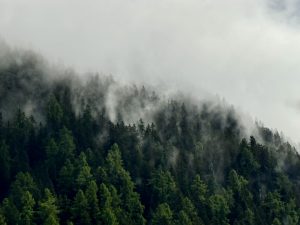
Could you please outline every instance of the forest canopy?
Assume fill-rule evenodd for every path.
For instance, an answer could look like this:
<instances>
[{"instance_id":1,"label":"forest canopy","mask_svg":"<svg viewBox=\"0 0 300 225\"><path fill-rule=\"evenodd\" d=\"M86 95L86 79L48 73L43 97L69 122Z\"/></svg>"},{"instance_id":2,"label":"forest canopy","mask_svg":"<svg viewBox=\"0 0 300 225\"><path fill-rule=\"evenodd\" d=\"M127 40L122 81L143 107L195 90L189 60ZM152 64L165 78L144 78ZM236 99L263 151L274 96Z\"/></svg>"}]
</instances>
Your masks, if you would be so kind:
<instances>
[{"instance_id":1,"label":"forest canopy","mask_svg":"<svg viewBox=\"0 0 300 225\"><path fill-rule=\"evenodd\" d=\"M166 101L158 94L144 87L118 85L111 77L91 75L82 79L71 70L52 69L36 55L30 52L17 52L9 50L0 67L0 225L30 224L119 225L225 225L230 224L239 225L264 224L277 225L283 224L294 225L300 224L300 158L298 152L276 132L256 124L256 132L248 136L247 127L241 123L238 114L232 107L209 101L199 103L184 97L172 96Z\"/></svg>"}]
</instances>

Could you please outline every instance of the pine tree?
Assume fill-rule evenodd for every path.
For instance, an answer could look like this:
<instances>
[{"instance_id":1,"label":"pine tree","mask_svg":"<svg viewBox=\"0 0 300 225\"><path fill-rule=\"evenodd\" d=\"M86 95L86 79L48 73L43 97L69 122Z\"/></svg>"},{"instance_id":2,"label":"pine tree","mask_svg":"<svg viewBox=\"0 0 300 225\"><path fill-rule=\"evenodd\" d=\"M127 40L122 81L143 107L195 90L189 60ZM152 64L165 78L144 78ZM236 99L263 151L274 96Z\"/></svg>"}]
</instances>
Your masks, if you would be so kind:
<instances>
[{"instance_id":1,"label":"pine tree","mask_svg":"<svg viewBox=\"0 0 300 225\"><path fill-rule=\"evenodd\" d=\"M88 202L90 214L92 224L95 225L99 224L100 213L98 195L97 197L98 189L96 182L93 179L89 184L85 193Z\"/></svg>"},{"instance_id":2,"label":"pine tree","mask_svg":"<svg viewBox=\"0 0 300 225\"><path fill-rule=\"evenodd\" d=\"M241 149L240 150L236 160L236 166L238 173L247 178L248 178L256 172L259 167L259 165L257 161L254 158L252 151L249 149L247 143L246 145L242 142L240 146Z\"/></svg>"},{"instance_id":3,"label":"pine tree","mask_svg":"<svg viewBox=\"0 0 300 225\"><path fill-rule=\"evenodd\" d=\"M175 204L174 200L175 200L177 192L177 187L172 175L169 171L165 171L159 170L153 174L152 178L149 182L151 186L153 191L153 195L154 199L153 198L154 204L156 204L166 202L169 204Z\"/></svg>"},{"instance_id":4,"label":"pine tree","mask_svg":"<svg viewBox=\"0 0 300 225\"><path fill-rule=\"evenodd\" d=\"M74 220L75 224L82 225L87 225L91 224L91 219L89 213L89 207L88 202L85 195L83 191L79 189L79 190L76 195L74 201L72 208L73 222Z\"/></svg>"},{"instance_id":5,"label":"pine tree","mask_svg":"<svg viewBox=\"0 0 300 225\"><path fill-rule=\"evenodd\" d=\"M299 219L300 215L299 214L299 210L297 208L296 204L295 199L290 199L285 205L285 215L287 215L287 220L289 225L297 225L299 223Z\"/></svg>"},{"instance_id":6,"label":"pine tree","mask_svg":"<svg viewBox=\"0 0 300 225\"><path fill-rule=\"evenodd\" d=\"M22 199L26 195L29 199L28 194L28 193L25 195L25 192L28 192L36 197L40 196L39 195L39 192L38 188L31 175L27 172L25 173L21 172L16 175L16 179L12 185L11 188L11 196L12 198L14 203L18 209L20 209L22 204Z\"/></svg>"},{"instance_id":7,"label":"pine tree","mask_svg":"<svg viewBox=\"0 0 300 225\"><path fill-rule=\"evenodd\" d=\"M229 206L224 196L217 194L213 194L215 195L210 196L208 202L210 210L211 216L211 224L225 225L229 225L229 221L228 216L230 212Z\"/></svg>"},{"instance_id":8,"label":"pine tree","mask_svg":"<svg viewBox=\"0 0 300 225\"><path fill-rule=\"evenodd\" d=\"M73 136L70 130L69 130L65 127L63 127L59 132L59 139L58 143L59 151L57 159L58 167L59 168L64 164L66 160L70 160L74 159L74 156L76 147L75 145Z\"/></svg>"},{"instance_id":9,"label":"pine tree","mask_svg":"<svg viewBox=\"0 0 300 225\"><path fill-rule=\"evenodd\" d=\"M203 221L207 223L208 222L207 203L207 195L208 190L207 186L201 179L199 175L196 175L196 176L191 186L190 195L190 200L191 198L198 212L198 214L202 219Z\"/></svg>"},{"instance_id":10,"label":"pine tree","mask_svg":"<svg viewBox=\"0 0 300 225\"><path fill-rule=\"evenodd\" d=\"M275 218L272 223L272 225L282 225L282 224L278 218Z\"/></svg>"},{"instance_id":11,"label":"pine tree","mask_svg":"<svg viewBox=\"0 0 300 225\"><path fill-rule=\"evenodd\" d=\"M5 217L1 214L0 215L0 225L7 225Z\"/></svg>"},{"instance_id":12,"label":"pine tree","mask_svg":"<svg viewBox=\"0 0 300 225\"><path fill-rule=\"evenodd\" d=\"M28 146L30 141L33 137L34 133L34 122L28 118L26 116L24 112L19 108L16 114L12 124L13 132L13 136L12 136L10 141L11 155L13 162L12 170L15 172L24 171L28 171L29 167L29 163Z\"/></svg>"},{"instance_id":13,"label":"pine tree","mask_svg":"<svg viewBox=\"0 0 300 225\"><path fill-rule=\"evenodd\" d=\"M76 180L78 187L83 189L87 187L92 178L91 169L86 160L86 155L82 152L79 157L79 172Z\"/></svg>"},{"instance_id":14,"label":"pine tree","mask_svg":"<svg viewBox=\"0 0 300 225\"><path fill-rule=\"evenodd\" d=\"M182 206L182 210L189 219L193 225L199 225L203 224L203 223L199 217L196 209L192 202L189 198L185 197L184 197L181 204Z\"/></svg>"},{"instance_id":15,"label":"pine tree","mask_svg":"<svg viewBox=\"0 0 300 225\"><path fill-rule=\"evenodd\" d=\"M24 225L32 225L33 223L34 211L35 201L32 195L29 191L25 191L21 198L21 201L22 207L20 211L20 219L19 224Z\"/></svg>"},{"instance_id":16,"label":"pine tree","mask_svg":"<svg viewBox=\"0 0 300 225\"><path fill-rule=\"evenodd\" d=\"M113 186L115 186L117 190L121 197L121 202L122 214L120 220L120 224L124 224L141 225L145 224L145 220L143 216L143 210L144 208L141 203L139 199L139 195L134 190L134 185L129 174L123 167L123 163L121 157L120 151L117 145L113 145L111 150L109 152L106 161L107 174L110 182Z\"/></svg>"},{"instance_id":17,"label":"pine tree","mask_svg":"<svg viewBox=\"0 0 300 225\"><path fill-rule=\"evenodd\" d=\"M116 213L118 214L119 210L120 209L114 209L112 205L113 203L113 199L111 194L109 190L106 185L102 183L100 186L100 191L99 189L100 195L100 203L101 207L100 212L100 219L102 223L102 224L111 225L117 225L119 224Z\"/></svg>"},{"instance_id":18,"label":"pine tree","mask_svg":"<svg viewBox=\"0 0 300 225\"><path fill-rule=\"evenodd\" d=\"M73 193L75 185L74 174L75 169L74 166L69 159L67 159L64 165L61 169L59 173L58 184L60 191L60 192L68 195Z\"/></svg>"},{"instance_id":19,"label":"pine tree","mask_svg":"<svg viewBox=\"0 0 300 225\"><path fill-rule=\"evenodd\" d=\"M51 95L47 107L47 122L50 127L55 131L56 131L62 126L63 112L62 108L60 104L54 95Z\"/></svg>"},{"instance_id":20,"label":"pine tree","mask_svg":"<svg viewBox=\"0 0 300 225\"><path fill-rule=\"evenodd\" d=\"M284 204L281 200L280 195L278 192L269 192L264 200L263 204L262 204L264 212L265 210L267 222L272 223L272 221L276 218L281 219L284 212Z\"/></svg>"},{"instance_id":21,"label":"pine tree","mask_svg":"<svg viewBox=\"0 0 300 225\"><path fill-rule=\"evenodd\" d=\"M170 208L168 204L167 203L163 203L158 206L154 214L153 213L152 221L152 225L174 225L173 214L173 213Z\"/></svg>"},{"instance_id":22,"label":"pine tree","mask_svg":"<svg viewBox=\"0 0 300 225\"><path fill-rule=\"evenodd\" d=\"M2 140L0 138L0 177L1 183L0 192L3 192L7 190L5 190L9 185L10 176L11 168L10 170L11 164L11 159L8 145Z\"/></svg>"},{"instance_id":23,"label":"pine tree","mask_svg":"<svg viewBox=\"0 0 300 225\"><path fill-rule=\"evenodd\" d=\"M52 137L48 142L45 148L46 150L47 161L46 161L48 173L51 179L52 178L54 180L56 179L58 170L57 166L57 161L56 161L58 156L59 150L58 146L54 139Z\"/></svg>"},{"instance_id":24,"label":"pine tree","mask_svg":"<svg viewBox=\"0 0 300 225\"><path fill-rule=\"evenodd\" d=\"M248 188L248 181L243 177L237 174L236 170L232 170L229 174L229 191L232 191L233 195L234 205L231 211L231 214L235 216L235 220L240 221L244 219L245 219L245 212L253 207L253 197L251 193Z\"/></svg>"},{"instance_id":25,"label":"pine tree","mask_svg":"<svg viewBox=\"0 0 300 225\"><path fill-rule=\"evenodd\" d=\"M180 225L193 225L192 221L191 220L187 214L183 211L182 210L179 212L179 216L178 216L179 218L177 224Z\"/></svg>"},{"instance_id":26,"label":"pine tree","mask_svg":"<svg viewBox=\"0 0 300 225\"><path fill-rule=\"evenodd\" d=\"M51 193L49 189L45 189L45 197L39 203L39 213L44 225L59 225L59 221L58 216L59 211L57 208L56 204L56 200L55 196Z\"/></svg>"},{"instance_id":27,"label":"pine tree","mask_svg":"<svg viewBox=\"0 0 300 225\"><path fill-rule=\"evenodd\" d=\"M2 209L0 207L0 225L7 225L5 216ZM1 119L1 114L0 116L0 121Z\"/></svg>"},{"instance_id":28,"label":"pine tree","mask_svg":"<svg viewBox=\"0 0 300 225\"><path fill-rule=\"evenodd\" d=\"M8 225L14 225L18 223L19 219L19 212L17 208L13 202L11 198L5 198L3 201L1 210L5 218Z\"/></svg>"}]
</instances>

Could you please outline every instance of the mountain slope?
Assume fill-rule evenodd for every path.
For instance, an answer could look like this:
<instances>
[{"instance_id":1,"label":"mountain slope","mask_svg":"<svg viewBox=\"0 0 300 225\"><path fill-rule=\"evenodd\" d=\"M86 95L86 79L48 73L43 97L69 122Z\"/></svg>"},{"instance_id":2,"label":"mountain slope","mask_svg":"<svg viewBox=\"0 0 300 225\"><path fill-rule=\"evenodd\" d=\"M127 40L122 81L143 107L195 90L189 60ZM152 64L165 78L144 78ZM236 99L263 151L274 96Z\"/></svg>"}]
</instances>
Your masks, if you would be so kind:
<instances>
[{"instance_id":1,"label":"mountain slope","mask_svg":"<svg viewBox=\"0 0 300 225\"><path fill-rule=\"evenodd\" d=\"M293 147L282 139L278 133L257 125L251 137L239 115L233 108L220 103L207 100L199 103L187 97L175 95L167 98L141 87L120 85L110 77L92 75L82 78L72 71L61 69L54 69L32 52L8 50L1 58L0 75L0 176L1 180L0 193L1 199L0 224L174 224L299 224L300 195L299 190L300 160L299 155Z\"/></svg>"}]
</instances>

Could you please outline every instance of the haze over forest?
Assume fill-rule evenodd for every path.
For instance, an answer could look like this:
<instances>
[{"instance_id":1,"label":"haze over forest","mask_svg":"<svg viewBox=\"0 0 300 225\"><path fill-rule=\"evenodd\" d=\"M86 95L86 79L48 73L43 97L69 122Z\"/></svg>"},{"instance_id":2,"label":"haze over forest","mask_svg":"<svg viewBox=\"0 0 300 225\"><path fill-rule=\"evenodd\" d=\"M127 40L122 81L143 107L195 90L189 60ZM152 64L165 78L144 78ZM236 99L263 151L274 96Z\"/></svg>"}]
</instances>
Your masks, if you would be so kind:
<instances>
[{"instance_id":1,"label":"haze over forest","mask_svg":"<svg viewBox=\"0 0 300 225\"><path fill-rule=\"evenodd\" d=\"M64 64L82 72L90 71L111 74L120 81L151 84L165 90L179 90L199 98L207 95L217 95L257 120L272 128L281 131L295 142L299 142L300 125L299 127L300 105L298 82L300 82L299 67L300 46L299 0L232 0L226 1L166 0L140 1L128 0L100 1L46 0L42 1L34 0L0 0L0 36L12 46L32 49L42 54L51 62Z\"/></svg>"},{"instance_id":2,"label":"haze over forest","mask_svg":"<svg viewBox=\"0 0 300 225\"><path fill-rule=\"evenodd\" d=\"M299 151L300 115L300 62L300 0L294 0L122 0L100 1L86 0L0 0L0 225L292 225L300 225L300 155Z\"/></svg>"}]
</instances>

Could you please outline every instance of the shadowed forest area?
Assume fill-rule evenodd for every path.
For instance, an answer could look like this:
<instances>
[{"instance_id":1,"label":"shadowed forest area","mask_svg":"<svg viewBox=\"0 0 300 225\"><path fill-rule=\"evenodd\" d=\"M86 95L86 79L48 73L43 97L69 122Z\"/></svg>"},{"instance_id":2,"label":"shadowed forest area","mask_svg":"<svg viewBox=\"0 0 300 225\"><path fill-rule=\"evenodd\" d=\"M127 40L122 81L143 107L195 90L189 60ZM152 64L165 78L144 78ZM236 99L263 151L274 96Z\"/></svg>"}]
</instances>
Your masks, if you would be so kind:
<instances>
[{"instance_id":1,"label":"shadowed forest area","mask_svg":"<svg viewBox=\"0 0 300 225\"><path fill-rule=\"evenodd\" d=\"M15 225L43 224L48 225L65 224L92 225L228 225L300 225L300 158L295 148L283 139L278 133L256 124L256 131L250 137L234 108L209 101L204 101L199 104L188 98L172 96L165 100L158 94L144 87L118 85L111 77L91 75L81 80L73 71L49 69L38 56L30 52L16 53L10 52L8 59L0 68L0 224Z\"/></svg>"}]
</instances>

